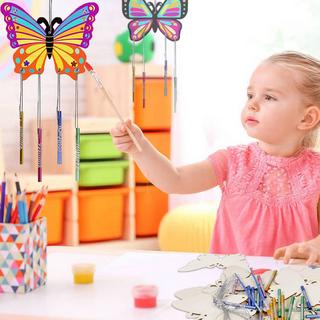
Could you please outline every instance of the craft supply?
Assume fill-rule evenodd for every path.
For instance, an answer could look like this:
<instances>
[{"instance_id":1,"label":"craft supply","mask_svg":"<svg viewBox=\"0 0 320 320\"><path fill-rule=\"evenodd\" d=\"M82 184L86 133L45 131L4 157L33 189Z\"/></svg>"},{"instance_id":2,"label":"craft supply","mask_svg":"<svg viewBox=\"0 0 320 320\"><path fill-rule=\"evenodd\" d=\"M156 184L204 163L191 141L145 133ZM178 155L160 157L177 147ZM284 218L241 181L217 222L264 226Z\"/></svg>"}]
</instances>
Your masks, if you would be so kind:
<instances>
[{"instance_id":1,"label":"craft supply","mask_svg":"<svg viewBox=\"0 0 320 320\"><path fill-rule=\"evenodd\" d=\"M96 82L98 86L99 89L101 89L107 99L108 100L120 121L124 124L127 131L129 135L139 152L143 151L142 150L141 146L128 126L125 125L125 122L122 116L111 97L104 86L103 85L101 81L98 77L92 66L88 63L86 63L85 66L87 70L91 75Z\"/></svg>"},{"instance_id":2,"label":"craft supply","mask_svg":"<svg viewBox=\"0 0 320 320\"><path fill-rule=\"evenodd\" d=\"M134 287L133 286L132 295L133 293L134 302L134 306L137 308L151 308L156 307L157 303L158 288L154 285L138 285Z\"/></svg>"},{"instance_id":3,"label":"craft supply","mask_svg":"<svg viewBox=\"0 0 320 320\"><path fill-rule=\"evenodd\" d=\"M265 298L264 295L264 291L263 291L257 278L254 273L253 269L251 268L250 267L251 275L253 278L256 285L257 289L259 295L262 300L263 302Z\"/></svg>"},{"instance_id":4,"label":"craft supply","mask_svg":"<svg viewBox=\"0 0 320 320\"><path fill-rule=\"evenodd\" d=\"M230 306L236 308L241 308L251 310L256 310L256 307L248 305L235 303L230 302L226 301L223 301L223 304L227 305L225 306Z\"/></svg>"},{"instance_id":5,"label":"craft supply","mask_svg":"<svg viewBox=\"0 0 320 320\"><path fill-rule=\"evenodd\" d=\"M5 221L6 223L10 223L11 221L11 215L13 203L13 198L11 194L9 196L9 200L8 202L6 214Z\"/></svg>"},{"instance_id":6,"label":"craft supply","mask_svg":"<svg viewBox=\"0 0 320 320\"><path fill-rule=\"evenodd\" d=\"M305 299L305 301L306 305L309 310L312 310L312 305L307 294L305 287L303 285L299 288L301 288L301 291Z\"/></svg>"},{"instance_id":7,"label":"craft supply","mask_svg":"<svg viewBox=\"0 0 320 320\"><path fill-rule=\"evenodd\" d=\"M79 7L64 20L59 17L52 18L52 0L49 0L49 22L46 18L41 17L36 20L32 17L23 9L14 3L8 2L4 2L1 6L1 11L7 26L7 36L10 42L11 48L18 48L14 53L15 72L20 74L20 102L19 106L20 128L20 162L22 165L23 159L23 81L27 79L32 75L37 74L38 78L37 128L38 160L38 181L42 181L42 138L41 115L41 75L44 71L46 58L54 60L55 70L58 74L57 123L57 139L58 143L57 152L57 161L60 165L62 161L62 116L60 108L60 75L67 75L76 81L79 74L85 72L86 53L82 50L88 47L93 31L93 24L95 17L99 10L98 4L92 2L86 3Z\"/></svg>"},{"instance_id":8,"label":"craft supply","mask_svg":"<svg viewBox=\"0 0 320 320\"><path fill-rule=\"evenodd\" d=\"M37 139L38 155L38 182L42 182L42 128L41 123L42 125L41 116L41 77L40 68L38 71L38 92L37 111L37 135L38 141Z\"/></svg>"},{"instance_id":9,"label":"craft supply","mask_svg":"<svg viewBox=\"0 0 320 320\"><path fill-rule=\"evenodd\" d=\"M281 296L281 316L282 320L285 320L285 313L286 315L285 310L285 298L283 293Z\"/></svg>"},{"instance_id":10,"label":"craft supply","mask_svg":"<svg viewBox=\"0 0 320 320\"><path fill-rule=\"evenodd\" d=\"M300 307L300 320L304 320L305 318L305 298L302 294L300 298L301 299L300 302L301 300Z\"/></svg>"},{"instance_id":11,"label":"craft supply","mask_svg":"<svg viewBox=\"0 0 320 320\"><path fill-rule=\"evenodd\" d=\"M75 173L76 181L79 181L80 179L80 130L78 122L79 115L78 106L78 78L76 74L75 87L75 130L76 134L75 138L76 142L75 145L76 150L75 151L76 157L75 162L75 168L76 172Z\"/></svg>"},{"instance_id":12,"label":"craft supply","mask_svg":"<svg viewBox=\"0 0 320 320\"><path fill-rule=\"evenodd\" d=\"M249 299L251 299L251 300L258 311L261 312L261 310L259 306L257 304L255 300L250 291L251 290L248 290L244 284L239 276L235 273L235 276L238 280L241 286L246 293Z\"/></svg>"},{"instance_id":13,"label":"craft supply","mask_svg":"<svg viewBox=\"0 0 320 320\"><path fill-rule=\"evenodd\" d=\"M258 281L264 297L265 298L267 297L266 292L265 292L263 283L262 279L260 275L258 275L257 278Z\"/></svg>"},{"instance_id":14,"label":"craft supply","mask_svg":"<svg viewBox=\"0 0 320 320\"><path fill-rule=\"evenodd\" d=\"M57 116L57 164L61 165L62 163L62 121L61 102L61 84L60 77L61 77L60 73L60 69L59 68L57 75L57 106L56 110Z\"/></svg>"},{"instance_id":15,"label":"craft supply","mask_svg":"<svg viewBox=\"0 0 320 320\"><path fill-rule=\"evenodd\" d=\"M90 284L94 282L95 265L91 263L77 263L72 266L73 277L75 285L76 284Z\"/></svg>"},{"instance_id":16,"label":"craft supply","mask_svg":"<svg viewBox=\"0 0 320 320\"><path fill-rule=\"evenodd\" d=\"M277 319L277 302L275 298L272 298L273 313L275 319Z\"/></svg>"},{"instance_id":17,"label":"craft supply","mask_svg":"<svg viewBox=\"0 0 320 320\"><path fill-rule=\"evenodd\" d=\"M125 17L131 20L128 25L131 41L143 41L144 37L152 30L155 32L159 29L162 34L169 40L174 43L174 109L176 112L177 98L177 54L176 43L180 38L180 36L182 25L179 20L184 18L187 14L188 10L188 0L166 0L162 2L158 2L155 0L154 3L143 0L122 0L122 10ZM164 95L166 95L167 63L167 44L165 41L164 84ZM144 67L143 76L143 107L145 107L145 69Z\"/></svg>"},{"instance_id":18,"label":"craft supply","mask_svg":"<svg viewBox=\"0 0 320 320\"><path fill-rule=\"evenodd\" d=\"M277 270L274 270L270 278L268 283L267 284L265 288L265 291L268 291L269 290L271 285L275 278L277 274Z\"/></svg>"},{"instance_id":19,"label":"craft supply","mask_svg":"<svg viewBox=\"0 0 320 320\"><path fill-rule=\"evenodd\" d=\"M44 205L46 200L44 199L46 198L42 198L40 201L40 202L36 209L31 218L31 221L35 221L39 216L42 209Z\"/></svg>"},{"instance_id":20,"label":"craft supply","mask_svg":"<svg viewBox=\"0 0 320 320\"><path fill-rule=\"evenodd\" d=\"M21 166L23 164L24 156L23 149L24 137L23 132L24 134L24 120L23 101L23 69L20 69L20 93L19 112L19 162Z\"/></svg>"},{"instance_id":21,"label":"craft supply","mask_svg":"<svg viewBox=\"0 0 320 320\"><path fill-rule=\"evenodd\" d=\"M1 199L0 216L0 223L4 222L4 211L5 207L6 189L6 175L4 171L3 178L1 185Z\"/></svg>"},{"instance_id":22,"label":"craft supply","mask_svg":"<svg viewBox=\"0 0 320 320\"><path fill-rule=\"evenodd\" d=\"M289 308L288 315L287 319L290 320L292 315L294 304L295 300L295 296L292 296L290 300L290 304Z\"/></svg>"},{"instance_id":23,"label":"craft supply","mask_svg":"<svg viewBox=\"0 0 320 320\"><path fill-rule=\"evenodd\" d=\"M32 193L31 198L30 196L30 201L28 213L28 217L31 222L32 219L33 209L35 205L35 202L39 193L39 191L36 193Z\"/></svg>"},{"instance_id":24,"label":"craft supply","mask_svg":"<svg viewBox=\"0 0 320 320\"><path fill-rule=\"evenodd\" d=\"M19 181L17 173L15 173L15 183L17 195L21 194L20 182Z\"/></svg>"},{"instance_id":25,"label":"craft supply","mask_svg":"<svg viewBox=\"0 0 320 320\"><path fill-rule=\"evenodd\" d=\"M277 312L278 318L282 318L282 306L281 299L282 295L281 293L281 289L278 289L277 294L278 298L277 302L278 300L278 310Z\"/></svg>"}]
</instances>

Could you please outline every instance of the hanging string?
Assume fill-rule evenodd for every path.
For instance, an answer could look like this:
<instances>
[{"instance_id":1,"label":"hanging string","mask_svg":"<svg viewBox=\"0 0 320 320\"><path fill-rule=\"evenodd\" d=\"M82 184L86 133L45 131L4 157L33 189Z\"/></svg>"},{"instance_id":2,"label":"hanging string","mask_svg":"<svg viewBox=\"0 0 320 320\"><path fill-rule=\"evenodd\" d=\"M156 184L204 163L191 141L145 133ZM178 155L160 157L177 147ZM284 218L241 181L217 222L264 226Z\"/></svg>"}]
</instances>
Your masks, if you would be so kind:
<instances>
[{"instance_id":1,"label":"hanging string","mask_svg":"<svg viewBox=\"0 0 320 320\"><path fill-rule=\"evenodd\" d=\"M134 104L135 98L135 72L136 74L135 69L135 40L133 40L132 43L132 62L131 60L132 64L132 101Z\"/></svg>"},{"instance_id":2,"label":"hanging string","mask_svg":"<svg viewBox=\"0 0 320 320\"><path fill-rule=\"evenodd\" d=\"M24 140L24 120L23 101L23 69L21 69L20 74L20 93L19 112L19 161L20 165L22 165L24 160L24 152L23 148Z\"/></svg>"},{"instance_id":3,"label":"hanging string","mask_svg":"<svg viewBox=\"0 0 320 320\"><path fill-rule=\"evenodd\" d=\"M79 113L78 102L79 98L78 97L78 74L76 74L75 87L75 120L76 140L76 156L75 171L76 181L79 181L80 179L80 130L78 121L79 117Z\"/></svg>"},{"instance_id":4,"label":"hanging string","mask_svg":"<svg viewBox=\"0 0 320 320\"><path fill-rule=\"evenodd\" d=\"M61 102L61 88L60 77L61 79L60 69L58 70L57 79L57 111L56 109L57 115L57 164L61 165L62 163L62 121Z\"/></svg>"},{"instance_id":5,"label":"hanging string","mask_svg":"<svg viewBox=\"0 0 320 320\"><path fill-rule=\"evenodd\" d=\"M177 50L176 41L174 41L174 112L176 112L177 108Z\"/></svg>"},{"instance_id":6,"label":"hanging string","mask_svg":"<svg viewBox=\"0 0 320 320\"><path fill-rule=\"evenodd\" d=\"M52 26L51 27L52 18L52 0L49 0L49 21L50 29ZM51 28L50 31L52 31Z\"/></svg>"},{"instance_id":7,"label":"hanging string","mask_svg":"<svg viewBox=\"0 0 320 320\"><path fill-rule=\"evenodd\" d=\"M168 79L168 69L167 52L167 38L165 37L164 36L165 40L165 44L164 61L164 96L167 96L168 94L167 77Z\"/></svg>"},{"instance_id":8,"label":"hanging string","mask_svg":"<svg viewBox=\"0 0 320 320\"><path fill-rule=\"evenodd\" d=\"M142 78L143 84L143 108L147 107L146 106L146 80L145 63L145 34L143 34L142 43L143 66Z\"/></svg>"},{"instance_id":9,"label":"hanging string","mask_svg":"<svg viewBox=\"0 0 320 320\"><path fill-rule=\"evenodd\" d=\"M37 111L37 127L38 147L38 182L41 182L42 180L42 132L41 113L41 75L40 70L41 72L40 68L38 71L38 92Z\"/></svg>"}]
</instances>

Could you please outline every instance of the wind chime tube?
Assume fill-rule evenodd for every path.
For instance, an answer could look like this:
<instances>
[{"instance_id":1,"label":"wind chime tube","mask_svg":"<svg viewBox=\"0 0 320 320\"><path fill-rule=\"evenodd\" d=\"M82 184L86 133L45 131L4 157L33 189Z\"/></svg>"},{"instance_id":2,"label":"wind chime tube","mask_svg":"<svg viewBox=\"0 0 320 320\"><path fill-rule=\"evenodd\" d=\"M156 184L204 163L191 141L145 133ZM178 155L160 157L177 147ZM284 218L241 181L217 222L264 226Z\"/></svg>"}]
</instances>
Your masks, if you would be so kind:
<instances>
[{"instance_id":1,"label":"wind chime tube","mask_svg":"<svg viewBox=\"0 0 320 320\"><path fill-rule=\"evenodd\" d=\"M62 164L62 121L61 102L61 86L60 79L61 75L60 74L60 69L58 72L57 78L58 76L57 85L57 111L56 109L57 115L57 164L60 165Z\"/></svg>"},{"instance_id":2,"label":"wind chime tube","mask_svg":"<svg viewBox=\"0 0 320 320\"><path fill-rule=\"evenodd\" d=\"M165 41L165 45L164 60L164 96L167 96L168 94L168 87L167 83L168 77L168 69L167 52L167 39L168 38L164 37Z\"/></svg>"},{"instance_id":3,"label":"wind chime tube","mask_svg":"<svg viewBox=\"0 0 320 320\"><path fill-rule=\"evenodd\" d=\"M174 112L176 112L177 108L177 62L176 58L177 56L176 41L174 41Z\"/></svg>"},{"instance_id":4,"label":"wind chime tube","mask_svg":"<svg viewBox=\"0 0 320 320\"><path fill-rule=\"evenodd\" d=\"M143 35L142 43L143 57L143 70L142 74L143 88L143 108L147 107L146 106L146 80L145 63L145 42L144 40L145 36Z\"/></svg>"},{"instance_id":5,"label":"wind chime tube","mask_svg":"<svg viewBox=\"0 0 320 320\"><path fill-rule=\"evenodd\" d=\"M79 113L78 112L78 75L76 75L75 86L75 120L76 140L76 148L75 153L76 151L75 158L75 173L76 181L79 181L80 179L80 130L78 122Z\"/></svg>"},{"instance_id":6,"label":"wind chime tube","mask_svg":"<svg viewBox=\"0 0 320 320\"><path fill-rule=\"evenodd\" d=\"M24 138L23 134L24 128L24 120L23 101L23 74L21 69L20 76L20 93L19 112L19 161L20 165L22 165L24 160L24 154L23 150Z\"/></svg>"},{"instance_id":7,"label":"wind chime tube","mask_svg":"<svg viewBox=\"0 0 320 320\"><path fill-rule=\"evenodd\" d=\"M42 134L41 115L41 76L40 71L39 69L38 78L38 93L37 112L37 133L38 153L38 182L42 182Z\"/></svg>"},{"instance_id":8,"label":"wind chime tube","mask_svg":"<svg viewBox=\"0 0 320 320\"><path fill-rule=\"evenodd\" d=\"M135 100L135 72L136 74L135 69L135 41L132 41L132 61L131 59L132 65L132 101L134 104Z\"/></svg>"}]
</instances>

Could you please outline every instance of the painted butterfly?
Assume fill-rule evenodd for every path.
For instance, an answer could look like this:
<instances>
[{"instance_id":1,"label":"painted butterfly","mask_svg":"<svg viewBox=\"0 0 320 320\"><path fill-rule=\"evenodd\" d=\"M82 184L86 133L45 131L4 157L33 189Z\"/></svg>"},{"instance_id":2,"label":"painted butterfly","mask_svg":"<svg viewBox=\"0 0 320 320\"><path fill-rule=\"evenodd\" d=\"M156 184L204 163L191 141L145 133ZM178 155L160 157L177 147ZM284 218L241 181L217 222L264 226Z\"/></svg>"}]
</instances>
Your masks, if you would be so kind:
<instances>
[{"instance_id":1,"label":"painted butterfly","mask_svg":"<svg viewBox=\"0 0 320 320\"><path fill-rule=\"evenodd\" d=\"M131 41L140 41L145 35L149 33L151 29L155 32L159 28L166 38L172 41L178 41L180 37L180 33L183 25L176 19L181 19L186 16L188 9L188 0L166 0L163 2L159 2L155 4L151 2L147 2L144 0L122 0L122 10L125 17L129 19L134 19L128 23Z\"/></svg>"},{"instance_id":2,"label":"painted butterfly","mask_svg":"<svg viewBox=\"0 0 320 320\"><path fill-rule=\"evenodd\" d=\"M76 80L77 74L85 72L86 55L81 48L87 48L92 37L93 25L95 17L99 10L98 4L92 2L82 5L69 15L64 21L58 17L54 18L50 23L43 17L34 20L29 14L20 7L12 3L6 2L1 5L1 11L4 16L4 20L7 25L7 36L10 41L11 48L18 48L14 54L15 72L22 73L23 81L33 74L42 74L47 56L50 60L53 57L56 73L65 74Z\"/></svg>"}]
</instances>

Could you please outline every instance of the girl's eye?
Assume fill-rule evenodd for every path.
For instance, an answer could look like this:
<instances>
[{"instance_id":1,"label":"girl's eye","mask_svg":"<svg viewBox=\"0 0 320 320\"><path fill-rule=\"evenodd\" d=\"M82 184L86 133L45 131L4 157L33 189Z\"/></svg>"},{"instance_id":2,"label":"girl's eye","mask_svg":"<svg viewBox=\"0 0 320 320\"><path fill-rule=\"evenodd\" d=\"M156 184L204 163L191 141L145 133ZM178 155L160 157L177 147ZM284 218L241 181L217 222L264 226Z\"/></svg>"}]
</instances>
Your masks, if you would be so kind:
<instances>
[{"instance_id":1,"label":"girl's eye","mask_svg":"<svg viewBox=\"0 0 320 320\"><path fill-rule=\"evenodd\" d=\"M266 94L265 99L269 101L271 100L272 101L276 101L277 99L269 95L267 95Z\"/></svg>"},{"instance_id":2,"label":"girl's eye","mask_svg":"<svg viewBox=\"0 0 320 320\"><path fill-rule=\"evenodd\" d=\"M247 96L248 100L252 99L253 95L254 94L247 93Z\"/></svg>"}]
</instances>

